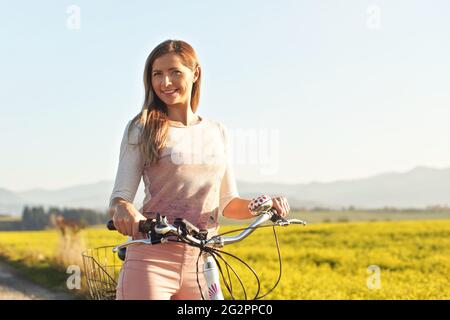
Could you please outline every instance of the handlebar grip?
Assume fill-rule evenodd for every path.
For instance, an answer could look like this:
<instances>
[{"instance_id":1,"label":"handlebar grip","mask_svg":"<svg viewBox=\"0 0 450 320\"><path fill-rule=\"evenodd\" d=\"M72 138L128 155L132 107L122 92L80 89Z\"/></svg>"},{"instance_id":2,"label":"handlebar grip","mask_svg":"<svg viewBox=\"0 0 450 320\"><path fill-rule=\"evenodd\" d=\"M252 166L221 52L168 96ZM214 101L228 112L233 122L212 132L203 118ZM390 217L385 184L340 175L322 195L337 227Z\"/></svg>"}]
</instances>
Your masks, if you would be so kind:
<instances>
[{"instance_id":1,"label":"handlebar grip","mask_svg":"<svg viewBox=\"0 0 450 320\"><path fill-rule=\"evenodd\" d=\"M117 230L114 224L113 220L109 220L106 225L107 229L112 231Z\"/></svg>"},{"instance_id":2,"label":"handlebar grip","mask_svg":"<svg viewBox=\"0 0 450 320\"><path fill-rule=\"evenodd\" d=\"M147 219L149 220L143 220L139 221L139 229L138 227L139 232L143 233L147 233L151 231L152 227L152 223L151 219ZM117 230L114 224L113 220L109 220L106 225L107 229L113 231Z\"/></svg>"}]
</instances>

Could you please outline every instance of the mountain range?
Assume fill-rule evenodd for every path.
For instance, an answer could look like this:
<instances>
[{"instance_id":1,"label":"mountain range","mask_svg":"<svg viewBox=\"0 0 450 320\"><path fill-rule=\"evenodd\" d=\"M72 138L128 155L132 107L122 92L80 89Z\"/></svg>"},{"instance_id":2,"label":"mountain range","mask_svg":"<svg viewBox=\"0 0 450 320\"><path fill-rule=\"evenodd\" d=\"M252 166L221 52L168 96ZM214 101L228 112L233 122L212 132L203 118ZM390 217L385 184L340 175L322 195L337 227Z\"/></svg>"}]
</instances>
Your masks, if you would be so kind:
<instances>
[{"instance_id":1,"label":"mountain range","mask_svg":"<svg viewBox=\"0 0 450 320\"><path fill-rule=\"evenodd\" d=\"M264 193L274 196L284 195L288 200L291 208L299 208L326 207L336 209L352 206L359 208L371 209L387 207L408 208L423 208L436 205L450 206L450 168L440 169L420 166L406 172L389 172L360 179L335 181L325 183L315 182L303 184L259 183L237 181L240 197L248 199ZM101 181L93 184L78 185L54 190L37 189L15 192L0 187L0 214L21 215L24 205L39 205L48 206L89 208L97 210L106 210L114 181ZM142 182L136 195L135 204L139 207L143 200L144 194Z\"/></svg>"}]
</instances>

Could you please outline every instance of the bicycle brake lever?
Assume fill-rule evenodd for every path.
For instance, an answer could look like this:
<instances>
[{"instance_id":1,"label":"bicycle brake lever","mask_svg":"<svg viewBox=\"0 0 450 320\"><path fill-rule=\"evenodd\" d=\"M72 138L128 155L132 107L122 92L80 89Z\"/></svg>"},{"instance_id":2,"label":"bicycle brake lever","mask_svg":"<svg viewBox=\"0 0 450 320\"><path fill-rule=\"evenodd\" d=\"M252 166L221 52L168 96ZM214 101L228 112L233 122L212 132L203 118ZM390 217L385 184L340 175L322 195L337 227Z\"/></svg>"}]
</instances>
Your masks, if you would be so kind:
<instances>
[{"instance_id":1,"label":"bicycle brake lever","mask_svg":"<svg viewBox=\"0 0 450 320\"><path fill-rule=\"evenodd\" d=\"M307 224L307 222L303 220L297 219L290 219L288 220L290 224L301 224L306 226Z\"/></svg>"},{"instance_id":2,"label":"bicycle brake lever","mask_svg":"<svg viewBox=\"0 0 450 320\"><path fill-rule=\"evenodd\" d=\"M286 219L278 214L276 210L274 209L270 209L270 211L272 214L270 220L276 224L280 225L281 226L286 226L290 224L290 222Z\"/></svg>"}]
</instances>

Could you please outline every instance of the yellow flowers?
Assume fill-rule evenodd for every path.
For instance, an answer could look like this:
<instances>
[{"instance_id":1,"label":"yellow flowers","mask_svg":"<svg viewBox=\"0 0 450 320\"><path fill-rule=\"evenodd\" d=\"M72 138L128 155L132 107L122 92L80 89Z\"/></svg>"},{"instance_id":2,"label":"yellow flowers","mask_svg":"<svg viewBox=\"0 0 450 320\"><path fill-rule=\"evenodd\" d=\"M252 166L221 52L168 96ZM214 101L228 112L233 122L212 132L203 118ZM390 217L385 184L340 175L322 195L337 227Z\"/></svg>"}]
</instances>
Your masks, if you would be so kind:
<instances>
[{"instance_id":1,"label":"yellow flowers","mask_svg":"<svg viewBox=\"0 0 450 320\"><path fill-rule=\"evenodd\" d=\"M283 260L283 276L279 285L267 299L446 299L450 299L450 220L434 221L372 222L310 225L306 228L297 227L277 228ZM258 273L263 275L264 287L268 289L276 280L278 269L277 255L270 229L259 230L246 241L226 248L226 250L252 262L251 264ZM378 287L368 286L368 280L373 280L374 275L378 277ZM374 273L374 268L368 266L375 266L379 273ZM247 277L247 283L251 283L251 278ZM253 284L252 289L257 289Z\"/></svg>"},{"instance_id":2,"label":"yellow flowers","mask_svg":"<svg viewBox=\"0 0 450 320\"><path fill-rule=\"evenodd\" d=\"M263 299L450 299L450 220L418 221L330 223L282 228L277 228L282 258L282 278L277 288ZM225 247L225 251L235 254L255 269L261 280L261 294L271 288L277 279L279 266L272 228L263 228L256 231L242 242ZM38 232L0 232L0 254L10 260L21 261L25 264L42 264L55 258L58 239L56 231L42 231ZM125 241L127 237L99 228L90 228L82 232L88 247L112 245ZM253 297L256 292L256 281L252 274L239 264L231 259L227 259L236 269L244 282L249 297ZM244 298L237 282L233 280L233 290L237 298ZM221 226L220 233L240 227L236 226ZM226 290L223 285L223 291L226 296Z\"/></svg>"}]
</instances>

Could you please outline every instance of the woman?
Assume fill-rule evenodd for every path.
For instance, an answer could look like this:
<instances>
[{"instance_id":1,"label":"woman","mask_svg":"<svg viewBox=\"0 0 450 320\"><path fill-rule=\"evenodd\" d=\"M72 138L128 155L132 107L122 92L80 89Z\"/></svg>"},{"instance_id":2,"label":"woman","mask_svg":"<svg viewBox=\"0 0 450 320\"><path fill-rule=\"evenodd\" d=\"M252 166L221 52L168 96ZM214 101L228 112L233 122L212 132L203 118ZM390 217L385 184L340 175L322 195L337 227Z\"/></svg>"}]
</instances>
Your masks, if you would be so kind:
<instances>
[{"instance_id":1,"label":"woman","mask_svg":"<svg viewBox=\"0 0 450 320\"><path fill-rule=\"evenodd\" d=\"M117 229L121 234L131 236L135 239L143 236L138 231L138 221L155 217L155 211L165 215L171 224L178 217L185 218L201 229L207 229L209 236L217 234L219 213L231 219L245 219L253 217L248 208L249 200L239 198L233 171L229 163L227 130L219 123L196 115L200 94L201 70L196 54L192 47L184 41L168 40L160 44L152 51L147 59L144 72L145 98L141 112L128 123L121 143L119 164L113 191L110 198L110 214ZM196 261L199 249L174 241L155 246L137 245L130 246L127 250L125 261L120 273L117 289L117 299L201 299L196 276ZM143 206L139 211L132 205L141 177L145 185L145 196ZM289 205L284 197L273 198L274 208L284 217L289 211ZM201 279L202 288L206 288L205 281Z\"/></svg>"}]
</instances>

